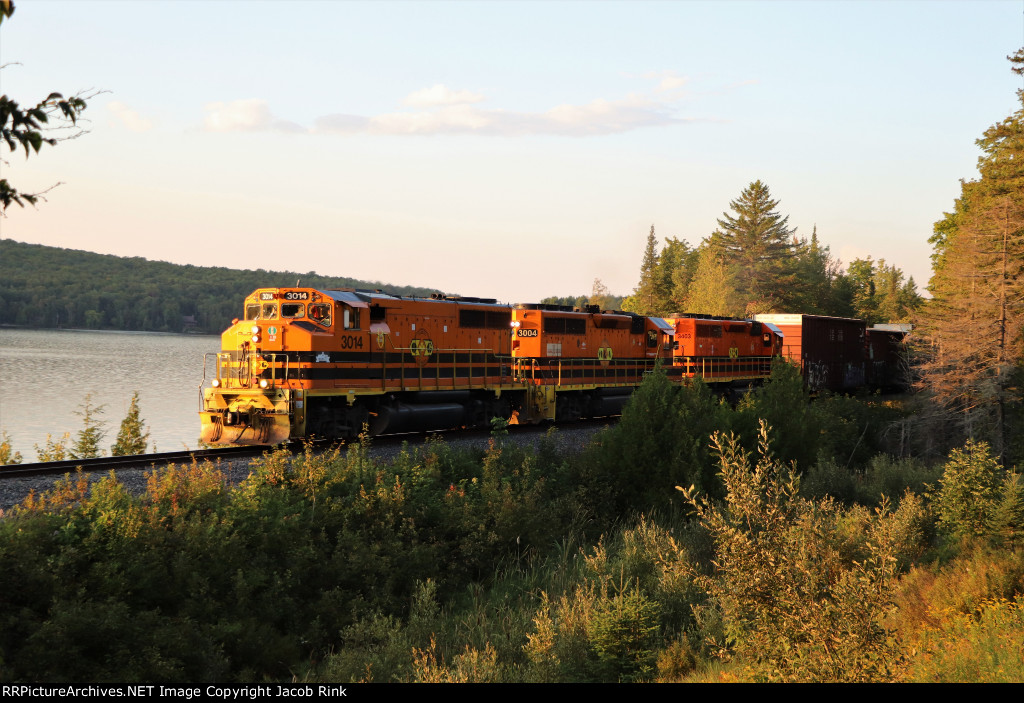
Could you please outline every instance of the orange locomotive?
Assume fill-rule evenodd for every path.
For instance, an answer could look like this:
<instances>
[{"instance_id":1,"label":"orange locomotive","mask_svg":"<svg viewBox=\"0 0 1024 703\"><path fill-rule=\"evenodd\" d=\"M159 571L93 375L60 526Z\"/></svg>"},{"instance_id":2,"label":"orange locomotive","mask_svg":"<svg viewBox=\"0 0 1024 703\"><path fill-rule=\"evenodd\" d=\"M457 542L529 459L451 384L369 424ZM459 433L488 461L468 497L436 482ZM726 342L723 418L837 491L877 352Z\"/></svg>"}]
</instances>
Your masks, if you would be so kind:
<instances>
[{"instance_id":1,"label":"orange locomotive","mask_svg":"<svg viewBox=\"0 0 1024 703\"><path fill-rule=\"evenodd\" d=\"M434 296L428 299L396 296L381 292L295 288L258 289L246 299L244 320L236 320L222 336L222 351L214 355L211 383L202 393L202 440L211 444L272 444L308 436L354 438L366 424L372 434L487 425L494 416L520 424L618 414L631 393L659 360L673 379L696 376L724 386L767 378L771 355L781 349L781 337L767 325L746 321L681 317L668 320L625 313L542 305L501 305L492 299Z\"/></svg>"}]
</instances>

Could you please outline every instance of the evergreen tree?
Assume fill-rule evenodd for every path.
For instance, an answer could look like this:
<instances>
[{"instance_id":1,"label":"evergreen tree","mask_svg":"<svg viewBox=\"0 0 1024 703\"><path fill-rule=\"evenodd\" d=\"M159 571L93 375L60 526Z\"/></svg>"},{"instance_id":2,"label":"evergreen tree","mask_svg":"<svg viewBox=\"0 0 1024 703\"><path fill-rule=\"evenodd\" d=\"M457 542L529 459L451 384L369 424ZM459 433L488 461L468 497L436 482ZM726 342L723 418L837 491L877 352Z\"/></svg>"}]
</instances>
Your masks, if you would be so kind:
<instances>
[{"instance_id":1,"label":"evergreen tree","mask_svg":"<svg viewBox=\"0 0 1024 703\"><path fill-rule=\"evenodd\" d=\"M654 225L652 224L647 239L642 263L640 280L633 292L623 303L624 310L646 315L652 314L657 307L659 288L657 278L658 259L657 242Z\"/></svg>"},{"instance_id":2,"label":"evergreen tree","mask_svg":"<svg viewBox=\"0 0 1024 703\"><path fill-rule=\"evenodd\" d=\"M875 321L877 314L877 304L875 282L875 264L870 256L865 259L858 258L851 262L848 268L848 275L852 289L853 316L862 319L870 324Z\"/></svg>"},{"instance_id":3,"label":"evergreen tree","mask_svg":"<svg viewBox=\"0 0 1024 703\"><path fill-rule=\"evenodd\" d=\"M126 417L122 420L116 442L111 448L111 456L125 456L145 454L148 442L149 432L145 427L145 422L141 420L138 402L139 394L137 390L133 395Z\"/></svg>"},{"instance_id":4,"label":"evergreen tree","mask_svg":"<svg viewBox=\"0 0 1024 703\"><path fill-rule=\"evenodd\" d=\"M840 262L831 256L829 247L820 245L815 225L809 242L805 239L798 240L795 246L795 261L800 291L794 291L794 296L799 293L799 302L794 301L796 309L802 312L829 315L841 315L838 311L842 306L837 285L840 275Z\"/></svg>"},{"instance_id":5,"label":"evergreen tree","mask_svg":"<svg viewBox=\"0 0 1024 703\"><path fill-rule=\"evenodd\" d=\"M692 251L690 245L685 241L672 237L668 237L658 259L655 275L657 300L652 313L662 316L681 311L680 299L675 296L677 282L685 280L686 264Z\"/></svg>"},{"instance_id":6,"label":"evergreen tree","mask_svg":"<svg viewBox=\"0 0 1024 703\"><path fill-rule=\"evenodd\" d=\"M70 449L70 458L75 460L97 458L103 455L99 446L105 434L103 427L104 423L96 417L103 413L105 406L92 406L91 393L86 395L76 414L83 418L83 427L77 434L75 442Z\"/></svg>"},{"instance_id":7,"label":"evergreen tree","mask_svg":"<svg viewBox=\"0 0 1024 703\"><path fill-rule=\"evenodd\" d=\"M988 129L977 142L982 151L978 164L980 179L962 182L961 194L955 204L955 210L935 225L933 275L929 285L933 298L922 315L921 325L928 356L922 368L924 383L944 406L958 415L968 436L990 435L995 451L1005 460L1007 410L1019 401L1019 392L1012 381L1024 357L1022 326L1024 315L1024 91L1017 91L1023 108ZM1024 48L1010 58L1016 73L1024 73Z\"/></svg>"},{"instance_id":8,"label":"evergreen tree","mask_svg":"<svg viewBox=\"0 0 1024 703\"><path fill-rule=\"evenodd\" d=\"M776 211L779 201L773 200L767 186L758 180L750 184L730 206L734 214L723 213L713 240L725 255L725 262L730 266L737 289L746 304L747 312L782 311L795 301L793 293L797 279L794 268L792 239L796 230L788 228L788 216L784 217Z\"/></svg>"}]
</instances>

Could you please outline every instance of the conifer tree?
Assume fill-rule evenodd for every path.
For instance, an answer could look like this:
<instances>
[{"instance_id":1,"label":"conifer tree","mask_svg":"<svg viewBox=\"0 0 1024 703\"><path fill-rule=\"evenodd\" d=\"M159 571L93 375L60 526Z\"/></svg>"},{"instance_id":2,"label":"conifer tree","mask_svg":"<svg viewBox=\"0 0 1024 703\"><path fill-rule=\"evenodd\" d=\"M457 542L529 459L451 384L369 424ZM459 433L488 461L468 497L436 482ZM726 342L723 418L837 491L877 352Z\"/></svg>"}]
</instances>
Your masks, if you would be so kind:
<instances>
[{"instance_id":1,"label":"conifer tree","mask_svg":"<svg viewBox=\"0 0 1024 703\"><path fill-rule=\"evenodd\" d=\"M105 434L103 427L104 423L96 417L104 412L105 406L93 406L91 400L91 393L85 395L85 397L76 414L83 418L83 427L77 434L75 442L69 450L70 458L75 460L97 458L102 455L100 444Z\"/></svg>"},{"instance_id":2,"label":"conifer tree","mask_svg":"<svg viewBox=\"0 0 1024 703\"><path fill-rule=\"evenodd\" d=\"M929 356L922 367L923 383L945 407L958 415L969 437L990 435L994 450L1005 460L1006 410L1021 399L1012 381L1024 358L1022 327L1024 320L1024 91L1017 91L1022 107L1009 117L987 129L977 143L983 152L978 161L979 179L962 182L961 194L955 204L955 209L935 225L933 275L928 287L934 296L921 318L921 332ZM1016 73L1024 73L1024 48L1010 58Z\"/></svg>"},{"instance_id":3,"label":"conifer tree","mask_svg":"<svg viewBox=\"0 0 1024 703\"><path fill-rule=\"evenodd\" d=\"M777 212L778 201L772 199L769 188L759 180L750 184L730 206L734 214L724 213L713 239L725 254L725 261L733 270L733 276L738 292L745 301L749 312L783 311L791 302L796 281L793 258L794 254L792 240L796 229L788 227L788 216L784 217Z\"/></svg>"},{"instance_id":4,"label":"conifer tree","mask_svg":"<svg viewBox=\"0 0 1024 703\"><path fill-rule=\"evenodd\" d=\"M837 284L840 278L840 262L831 256L829 247L820 245L815 225L810 240L800 239L795 243L795 261L799 290L793 292L793 299L799 296L799 300L793 300L796 309L802 312L828 315L845 316L842 311L843 306Z\"/></svg>"},{"instance_id":5,"label":"conifer tree","mask_svg":"<svg viewBox=\"0 0 1024 703\"><path fill-rule=\"evenodd\" d=\"M138 404L139 394L137 390L133 395L126 417L122 420L115 444L111 448L111 456L127 456L145 454L149 437L149 432L145 427L145 423L140 417L139 405Z\"/></svg>"},{"instance_id":6,"label":"conifer tree","mask_svg":"<svg viewBox=\"0 0 1024 703\"><path fill-rule=\"evenodd\" d=\"M654 225L652 224L648 235L641 267L640 281L632 294L623 304L624 309L633 312L646 315L652 314L656 308L658 295L657 269L659 260Z\"/></svg>"}]
</instances>

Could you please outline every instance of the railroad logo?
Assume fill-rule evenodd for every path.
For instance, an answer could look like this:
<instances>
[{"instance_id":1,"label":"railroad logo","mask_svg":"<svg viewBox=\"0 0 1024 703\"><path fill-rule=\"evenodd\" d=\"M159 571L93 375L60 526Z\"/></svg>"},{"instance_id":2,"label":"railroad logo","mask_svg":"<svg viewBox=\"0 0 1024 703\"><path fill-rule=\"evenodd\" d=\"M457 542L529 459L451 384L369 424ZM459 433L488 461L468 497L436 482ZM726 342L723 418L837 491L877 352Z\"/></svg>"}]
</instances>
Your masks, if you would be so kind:
<instances>
[{"instance_id":1,"label":"railroad logo","mask_svg":"<svg viewBox=\"0 0 1024 703\"><path fill-rule=\"evenodd\" d=\"M606 341L604 341L597 351L597 356L602 366L608 366L613 357L613 351Z\"/></svg>"},{"instance_id":2,"label":"railroad logo","mask_svg":"<svg viewBox=\"0 0 1024 703\"><path fill-rule=\"evenodd\" d=\"M254 356L251 362L251 367L253 375L258 375L268 368L269 364L266 360L259 356Z\"/></svg>"},{"instance_id":3,"label":"railroad logo","mask_svg":"<svg viewBox=\"0 0 1024 703\"><path fill-rule=\"evenodd\" d=\"M275 326L269 326L267 330L268 334L272 336L277 335L279 329Z\"/></svg>"},{"instance_id":4,"label":"railroad logo","mask_svg":"<svg viewBox=\"0 0 1024 703\"><path fill-rule=\"evenodd\" d=\"M431 339L424 337L413 339L410 343L411 354L420 365L426 364L430 357L434 352L434 344Z\"/></svg>"},{"instance_id":5,"label":"railroad logo","mask_svg":"<svg viewBox=\"0 0 1024 703\"><path fill-rule=\"evenodd\" d=\"M739 351L737 347L729 347L729 355L730 359L738 359Z\"/></svg>"},{"instance_id":6,"label":"railroad logo","mask_svg":"<svg viewBox=\"0 0 1024 703\"><path fill-rule=\"evenodd\" d=\"M377 344L379 348L383 348L385 341L385 336L384 332L378 332L376 338Z\"/></svg>"},{"instance_id":7,"label":"railroad logo","mask_svg":"<svg viewBox=\"0 0 1024 703\"><path fill-rule=\"evenodd\" d=\"M315 362L321 362L325 363L330 362L330 355L325 352L319 352L315 358Z\"/></svg>"}]
</instances>

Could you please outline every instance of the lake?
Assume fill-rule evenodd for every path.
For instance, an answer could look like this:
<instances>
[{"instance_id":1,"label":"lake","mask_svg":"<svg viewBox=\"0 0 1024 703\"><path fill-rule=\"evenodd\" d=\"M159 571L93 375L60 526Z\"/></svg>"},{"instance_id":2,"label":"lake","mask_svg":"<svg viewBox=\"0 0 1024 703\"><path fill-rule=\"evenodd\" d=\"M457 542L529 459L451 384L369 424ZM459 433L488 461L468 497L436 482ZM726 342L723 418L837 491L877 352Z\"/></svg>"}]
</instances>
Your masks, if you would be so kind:
<instances>
[{"instance_id":1,"label":"lake","mask_svg":"<svg viewBox=\"0 0 1024 703\"><path fill-rule=\"evenodd\" d=\"M200 336L137 332L38 330L0 328L0 430L8 432L14 448L28 462L37 460L34 445L44 446L48 432L56 438L69 431L73 439L82 426L82 418L75 414L89 393L93 404L106 406L100 418L105 421L104 454L108 454L135 391L139 391L141 416L150 432L150 441L160 452L197 448L200 433L199 410L204 354L220 350L220 336Z\"/></svg>"}]
</instances>

